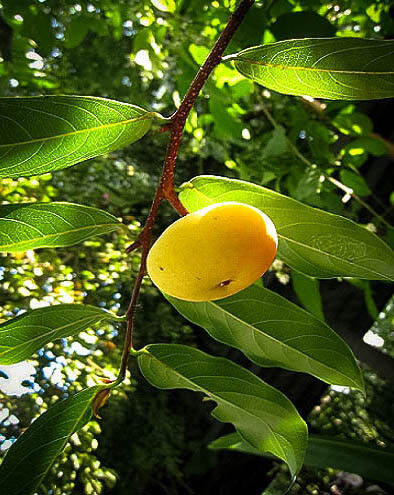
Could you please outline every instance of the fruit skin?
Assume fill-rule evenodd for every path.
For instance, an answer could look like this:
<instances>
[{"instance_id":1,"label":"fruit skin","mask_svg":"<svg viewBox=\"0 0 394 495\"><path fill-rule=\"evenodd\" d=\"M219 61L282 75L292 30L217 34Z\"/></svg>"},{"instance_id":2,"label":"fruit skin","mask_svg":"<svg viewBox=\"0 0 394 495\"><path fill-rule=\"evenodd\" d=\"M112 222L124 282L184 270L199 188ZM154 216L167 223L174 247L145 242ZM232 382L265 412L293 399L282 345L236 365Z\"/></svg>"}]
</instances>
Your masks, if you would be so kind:
<instances>
[{"instance_id":1,"label":"fruit skin","mask_svg":"<svg viewBox=\"0 0 394 495\"><path fill-rule=\"evenodd\" d=\"M155 285L163 292L171 296L188 301L207 301L227 297L247 287L257 280L271 265L277 250L277 235L274 225L268 216L256 208L242 203L227 202L212 205L180 218L167 228L152 246L147 259L147 271Z\"/></svg>"}]
</instances>

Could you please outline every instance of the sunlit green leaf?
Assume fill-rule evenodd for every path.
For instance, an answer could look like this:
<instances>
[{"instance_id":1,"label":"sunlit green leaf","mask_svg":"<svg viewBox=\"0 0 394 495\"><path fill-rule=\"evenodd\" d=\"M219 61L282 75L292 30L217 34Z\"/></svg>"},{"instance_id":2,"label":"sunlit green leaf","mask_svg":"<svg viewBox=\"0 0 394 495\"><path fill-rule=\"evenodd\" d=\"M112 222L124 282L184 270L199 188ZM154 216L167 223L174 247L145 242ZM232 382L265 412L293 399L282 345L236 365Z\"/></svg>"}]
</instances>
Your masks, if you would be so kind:
<instances>
[{"instance_id":1,"label":"sunlit green leaf","mask_svg":"<svg viewBox=\"0 0 394 495\"><path fill-rule=\"evenodd\" d=\"M59 401L36 420L30 426L9 449L0 467L0 493L10 495L32 495L50 468L56 458L63 450L68 440L72 434L83 427L91 417L91 404L96 394L104 386L96 386L85 390L63 401Z\"/></svg>"},{"instance_id":2,"label":"sunlit green leaf","mask_svg":"<svg viewBox=\"0 0 394 495\"><path fill-rule=\"evenodd\" d=\"M154 386L165 389L182 388L204 393L210 399L216 402L217 406L212 412L213 416L220 421L232 423L242 437L260 452L270 452L285 461L289 466L292 474L296 474L302 465L307 439L307 427L290 401L282 394L248 371L226 359L212 357L196 349L187 346L170 344L154 344L146 347L138 357L139 366L146 379Z\"/></svg>"},{"instance_id":3,"label":"sunlit green leaf","mask_svg":"<svg viewBox=\"0 0 394 495\"><path fill-rule=\"evenodd\" d=\"M0 154L1 158L0 177L16 177L36 175L68 167L89 158L124 147L141 138L150 128L155 119L161 119L159 115L145 110L137 106L101 98L77 96L46 96L42 97L14 98L0 98Z\"/></svg>"},{"instance_id":4,"label":"sunlit green leaf","mask_svg":"<svg viewBox=\"0 0 394 495\"><path fill-rule=\"evenodd\" d=\"M151 0L152 4L159 10L165 12L169 12L173 13L176 9L176 5L175 0Z\"/></svg>"},{"instance_id":5,"label":"sunlit green leaf","mask_svg":"<svg viewBox=\"0 0 394 495\"><path fill-rule=\"evenodd\" d=\"M341 113L334 117L332 124L336 127L343 133L347 135L355 136L366 135L372 132L373 128L373 123L370 118L366 115L362 113L358 112L354 112L350 113Z\"/></svg>"},{"instance_id":6,"label":"sunlit green leaf","mask_svg":"<svg viewBox=\"0 0 394 495\"><path fill-rule=\"evenodd\" d=\"M255 284L242 291L222 300L203 302L189 302L167 296L172 305L186 318L207 330L210 335L217 340L240 350L255 363L261 366L280 367L296 371L309 373L331 384L344 385L363 390L363 382L361 374L352 352L344 341L324 323L279 295Z\"/></svg>"},{"instance_id":7,"label":"sunlit green leaf","mask_svg":"<svg viewBox=\"0 0 394 495\"><path fill-rule=\"evenodd\" d=\"M356 473L366 478L391 484L394 484L394 473L392 467L394 464L394 450L389 448L376 448L363 443L348 439L343 439L314 435L309 435L304 464L307 466L320 469L332 468L352 473ZM243 440L239 434L235 432L219 438L211 443L208 447L214 450L229 449L249 454L262 455L259 451Z\"/></svg>"},{"instance_id":8,"label":"sunlit green leaf","mask_svg":"<svg viewBox=\"0 0 394 495\"><path fill-rule=\"evenodd\" d=\"M182 202L189 211L195 211L211 204L229 201L236 201L254 206L265 212L274 222L279 237L278 257L293 268L310 276L319 278L348 277L364 278L371 280L394 280L394 253L388 246L369 230L343 217L310 207L295 200L266 188L243 181L213 176L199 176L182 186L180 197Z\"/></svg>"},{"instance_id":9,"label":"sunlit green leaf","mask_svg":"<svg viewBox=\"0 0 394 495\"><path fill-rule=\"evenodd\" d=\"M69 203L25 203L0 205L0 252L14 252L45 247L61 247L73 245L83 241L93 236L104 234L122 228L127 228L113 216L106 212L95 208Z\"/></svg>"},{"instance_id":10,"label":"sunlit green leaf","mask_svg":"<svg viewBox=\"0 0 394 495\"><path fill-rule=\"evenodd\" d=\"M23 361L43 346L55 340L75 335L99 322L119 320L123 319L103 309L87 305L73 304L59 304L29 311L0 325L0 364L7 365Z\"/></svg>"},{"instance_id":11,"label":"sunlit green leaf","mask_svg":"<svg viewBox=\"0 0 394 495\"><path fill-rule=\"evenodd\" d=\"M319 38L288 40L267 45L249 48L231 56L236 68L245 76L269 88L282 93L301 96L306 95L318 98L348 100L390 98L394 96L394 41L354 38Z\"/></svg>"}]
</instances>

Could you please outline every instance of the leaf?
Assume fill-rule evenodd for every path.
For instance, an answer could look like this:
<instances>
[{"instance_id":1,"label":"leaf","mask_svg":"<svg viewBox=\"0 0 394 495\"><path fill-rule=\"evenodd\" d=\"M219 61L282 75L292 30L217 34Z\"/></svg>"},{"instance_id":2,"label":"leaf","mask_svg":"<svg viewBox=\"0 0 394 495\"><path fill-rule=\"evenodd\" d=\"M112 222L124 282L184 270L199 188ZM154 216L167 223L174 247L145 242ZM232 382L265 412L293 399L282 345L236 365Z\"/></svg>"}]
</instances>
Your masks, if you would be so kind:
<instances>
[{"instance_id":1,"label":"leaf","mask_svg":"<svg viewBox=\"0 0 394 495\"><path fill-rule=\"evenodd\" d=\"M340 178L343 183L347 186L351 188L357 195L362 196L367 196L371 194L371 190L362 175L358 173L352 171L348 169L341 169L340 172Z\"/></svg>"},{"instance_id":2,"label":"leaf","mask_svg":"<svg viewBox=\"0 0 394 495\"><path fill-rule=\"evenodd\" d=\"M14 252L47 247L62 247L74 245L94 236L105 234L125 226L109 213L95 208L70 203L55 202L51 203L24 203L0 205L0 252Z\"/></svg>"},{"instance_id":3,"label":"leaf","mask_svg":"<svg viewBox=\"0 0 394 495\"><path fill-rule=\"evenodd\" d=\"M85 38L89 31L90 25L90 16L86 15L73 15L69 23L66 28L65 33L64 40L64 44L66 48L74 48L81 44Z\"/></svg>"},{"instance_id":4,"label":"leaf","mask_svg":"<svg viewBox=\"0 0 394 495\"><path fill-rule=\"evenodd\" d=\"M211 414L220 421L232 423L242 437L261 452L268 451L285 461L294 475L299 471L302 465L307 439L307 427L291 402L282 394L245 369L223 358L212 357L196 349L187 346L170 344L154 344L146 347L138 357L138 362L143 375L153 386L164 389L183 388L203 393L218 404Z\"/></svg>"},{"instance_id":5,"label":"leaf","mask_svg":"<svg viewBox=\"0 0 394 495\"><path fill-rule=\"evenodd\" d=\"M288 151L289 151L289 144L288 140L286 136L286 132L284 126L278 125L273 129L272 136L268 141L266 145L263 150L262 158L267 160L282 155Z\"/></svg>"},{"instance_id":6,"label":"leaf","mask_svg":"<svg viewBox=\"0 0 394 495\"><path fill-rule=\"evenodd\" d=\"M197 45L193 43L189 45L188 49L193 59L198 65L202 65L206 59L210 52L210 50L206 47Z\"/></svg>"},{"instance_id":7,"label":"leaf","mask_svg":"<svg viewBox=\"0 0 394 495\"><path fill-rule=\"evenodd\" d=\"M307 466L322 469L329 467L351 473L356 473L366 478L391 484L394 485L394 473L392 467L394 464L394 450L389 448L380 448L372 447L364 443L360 443L353 440L314 435L310 435L308 441L304 464ZM224 436L210 443L209 448L213 450L227 449L255 455L262 455L259 451L246 442L235 432Z\"/></svg>"},{"instance_id":8,"label":"leaf","mask_svg":"<svg viewBox=\"0 0 394 495\"><path fill-rule=\"evenodd\" d=\"M323 321L325 320L319 288L319 281L314 278L306 276L293 270L291 276L294 290L303 306L310 312L319 319Z\"/></svg>"},{"instance_id":9,"label":"leaf","mask_svg":"<svg viewBox=\"0 0 394 495\"><path fill-rule=\"evenodd\" d=\"M362 377L352 352L345 342L326 324L277 294L257 285L253 285L231 296L220 300L194 303L166 296L171 303L185 318L202 327L216 340L241 350L247 357L260 366L273 366L311 374L330 384L342 385L364 390Z\"/></svg>"},{"instance_id":10,"label":"leaf","mask_svg":"<svg viewBox=\"0 0 394 495\"><path fill-rule=\"evenodd\" d=\"M16 177L37 175L68 167L82 161L126 146L139 139L147 133L153 121L163 119L157 114L133 105L101 98L80 96L42 96L44 97L0 98L0 154L1 158L0 177Z\"/></svg>"},{"instance_id":11,"label":"leaf","mask_svg":"<svg viewBox=\"0 0 394 495\"><path fill-rule=\"evenodd\" d=\"M374 280L394 280L394 253L385 243L367 229L345 218L303 204L293 199L263 187L243 181L213 176L199 176L181 187L180 198L185 207L192 212L214 203L235 201L255 206L267 214L272 220L277 230L279 241L278 256L291 267L310 276L319 278L352 277Z\"/></svg>"},{"instance_id":12,"label":"leaf","mask_svg":"<svg viewBox=\"0 0 394 495\"><path fill-rule=\"evenodd\" d=\"M308 95L312 97L345 100L355 100L389 98L394 96L394 41L385 39L337 38L318 38L287 40L263 46L252 47L230 56L225 60L233 60L236 68L245 76L277 92L299 96Z\"/></svg>"},{"instance_id":13,"label":"leaf","mask_svg":"<svg viewBox=\"0 0 394 495\"><path fill-rule=\"evenodd\" d=\"M370 134L373 130L373 123L371 119L366 115L362 113L358 112L354 112L350 113L340 113L333 118L332 123L339 131L346 135L357 136Z\"/></svg>"},{"instance_id":14,"label":"leaf","mask_svg":"<svg viewBox=\"0 0 394 495\"><path fill-rule=\"evenodd\" d=\"M36 489L48 471L58 455L62 452L72 434L83 427L90 420L92 412L91 403L96 395L104 386L96 386L84 390L63 401L59 401L44 413L35 421L30 426L9 449L0 467L0 492L9 495L31 495Z\"/></svg>"},{"instance_id":15,"label":"leaf","mask_svg":"<svg viewBox=\"0 0 394 495\"><path fill-rule=\"evenodd\" d=\"M75 335L96 323L107 321L121 320L123 319L103 309L87 305L67 304L61 304L37 309L27 312L0 325L0 364L7 365L19 362L29 358L32 354L43 346L55 340Z\"/></svg>"},{"instance_id":16,"label":"leaf","mask_svg":"<svg viewBox=\"0 0 394 495\"><path fill-rule=\"evenodd\" d=\"M335 35L336 29L334 25L324 17L312 11L300 11L298 12L288 12L281 15L270 27L270 29L278 41L287 39L288 38L322 37L329 37Z\"/></svg>"}]
</instances>

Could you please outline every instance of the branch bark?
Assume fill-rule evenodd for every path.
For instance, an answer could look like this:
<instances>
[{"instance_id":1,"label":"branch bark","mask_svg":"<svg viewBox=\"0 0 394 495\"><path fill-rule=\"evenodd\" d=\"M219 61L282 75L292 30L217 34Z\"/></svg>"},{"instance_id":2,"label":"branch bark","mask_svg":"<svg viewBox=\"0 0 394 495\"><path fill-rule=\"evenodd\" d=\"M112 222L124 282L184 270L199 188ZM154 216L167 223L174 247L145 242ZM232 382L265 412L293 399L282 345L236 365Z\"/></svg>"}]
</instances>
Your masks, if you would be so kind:
<instances>
[{"instance_id":1,"label":"branch bark","mask_svg":"<svg viewBox=\"0 0 394 495\"><path fill-rule=\"evenodd\" d=\"M162 200L167 200L181 216L189 213L179 200L174 188L174 179L175 169L179 148L187 118L205 83L216 66L221 62L223 54L232 38L253 4L255 0L242 0L237 8L231 16L225 28L219 37L204 63L200 68L191 84L178 109L171 117L171 122L164 130L170 130L170 138L159 184L156 190L150 211L143 229L135 242L126 249L128 253L138 248L142 248L140 267L136 278L130 303L126 314L127 318L127 325L119 373L116 383L123 381L127 369L130 352L133 347L132 337L133 333L135 313L143 278L146 272L146 262L152 239L152 232Z\"/></svg>"}]
</instances>

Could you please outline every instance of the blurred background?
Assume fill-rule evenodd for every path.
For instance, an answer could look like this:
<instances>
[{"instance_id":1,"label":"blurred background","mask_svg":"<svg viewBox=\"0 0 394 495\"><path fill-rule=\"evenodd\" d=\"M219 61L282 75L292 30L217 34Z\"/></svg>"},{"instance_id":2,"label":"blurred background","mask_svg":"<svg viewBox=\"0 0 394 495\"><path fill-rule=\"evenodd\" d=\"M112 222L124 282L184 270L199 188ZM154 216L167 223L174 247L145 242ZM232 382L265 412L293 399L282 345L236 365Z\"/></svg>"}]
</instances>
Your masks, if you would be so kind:
<instances>
[{"instance_id":1,"label":"blurred background","mask_svg":"<svg viewBox=\"0 0 394 495\"><path fill-rule=\"evenodd\" d=\"M178 161L176 185L203 173L240 178L271 188L305 203L358 221L393 245L394 230L388 226L393 216L392 170L394 153L393 101L334 102L284 96L254 85L225 63L215 70L189 117ZM29 96L47 94L93 95L132 103L168 116L174 111L237 3L232 0L91 0L0 0L0 96ZM232 429L210 418L211 406L191 391L158 391L145 382L133 364L126 385L114 391L108 406L101 410L102 420L92 421L81 431L76 433L41 485L38 495L127 494L261 494L268 485L271 494L282 494L288 485L288 473L281 463L235 452L208 450L207 444ZM135 343L137 348L152 342L184 343L237 361L286 394L308 421L311 432L360 441L371 446L390 447L394 442L394 302L389 284L354 279L317 281L295 274L278 260L264 277L265 285L324 319L347 340L360 360L367 386L367 397L343 387L329 387L311 376L253 366L238 352L213 341L203 330L192 325L175 312L147 278L144 282L136 320ZM140 254L124 254L130 240L118 232L66 249L47 249L0 256L0 323L29 309L60 303L78 302L99 306L122 315L126 310ZM103 208L122 219L136 236L146 216L161 171L168 135L153 131L132 146L61 171L37 177L1 181L0 198L3 203L67 201ZM58 400L94 383L95 376L113 377L119 364L124 327L106 324L49 345L28 362L0 367L0 457L34 418ZM394 34L394 7L390 0L340 0L327 3L319 0L258 1L231 43L227 54L257 44L298 37L346 36L391 39ZM304 468L291 494L393 494L393 488L382 482L328 468ZM177 218L176 213L168 206L162 205L156 235ZM324 178L329 176L354 190L353 197Z\"/></svg>"}]
</instances>

